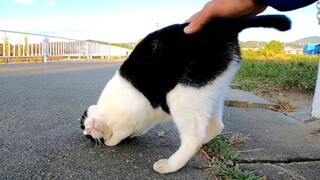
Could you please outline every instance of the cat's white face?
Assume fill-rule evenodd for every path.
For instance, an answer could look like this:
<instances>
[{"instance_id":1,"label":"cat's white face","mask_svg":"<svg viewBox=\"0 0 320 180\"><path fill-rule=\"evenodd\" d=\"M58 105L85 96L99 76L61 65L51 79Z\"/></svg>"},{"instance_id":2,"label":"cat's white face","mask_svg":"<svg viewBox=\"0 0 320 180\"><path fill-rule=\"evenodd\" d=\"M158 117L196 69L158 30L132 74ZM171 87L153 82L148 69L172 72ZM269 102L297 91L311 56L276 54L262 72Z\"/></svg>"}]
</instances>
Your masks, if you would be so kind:
<instances>
[{"instance_id":1,"label":"cat's white face","mask_svg":"<svg viewBox=\"0 0 320 180\"><path fill-rule=\"evenodd\" d=\"M86 119L84 121L84 125L85 127L83 133L85 135L89 135L93 137L95 139L99 139L103 137L104 133L103 131L105 130L103 122L101 122L101 120L98 115L96 109L96 105L93 105L88 108L87 115Z\"/></svg>"}]
</instances>

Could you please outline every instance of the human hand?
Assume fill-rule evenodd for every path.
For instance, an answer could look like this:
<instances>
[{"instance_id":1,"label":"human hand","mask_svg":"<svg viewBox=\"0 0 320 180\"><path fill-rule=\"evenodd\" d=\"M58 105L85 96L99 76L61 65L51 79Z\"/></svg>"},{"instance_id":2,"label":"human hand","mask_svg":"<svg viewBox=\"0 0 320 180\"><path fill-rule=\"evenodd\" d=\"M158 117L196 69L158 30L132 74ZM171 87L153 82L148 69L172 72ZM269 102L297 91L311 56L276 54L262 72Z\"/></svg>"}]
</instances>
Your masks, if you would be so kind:
<instances>
[{"instance_id":1,"label":"human hand","mask_svg":"<svg viewBox=\"0 0 320 180\"><path fill-rule=\"evenodd\" d=\"M219 17L224 18L230 18L245 17L254 16L262 12L268 7L264 5L259 3L254 0L213 0L211 1L210 1L204 6L202 10L192 16L187 20L185 21L191 23L186 27L185 27L184 31L186 34L190 34L194 33L198 31L208 22L212 19L215 18Z\"/></svg>"}]
</instances>

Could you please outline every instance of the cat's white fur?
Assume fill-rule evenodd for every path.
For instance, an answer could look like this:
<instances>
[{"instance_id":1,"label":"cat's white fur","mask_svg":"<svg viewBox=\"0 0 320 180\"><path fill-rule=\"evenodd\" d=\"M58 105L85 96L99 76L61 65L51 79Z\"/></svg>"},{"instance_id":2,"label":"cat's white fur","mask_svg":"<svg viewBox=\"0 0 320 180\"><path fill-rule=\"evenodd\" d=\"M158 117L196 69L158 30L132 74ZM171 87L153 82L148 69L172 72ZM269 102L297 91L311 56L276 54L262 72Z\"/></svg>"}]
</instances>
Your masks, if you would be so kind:
<instances>
[{"instance_id":1,"label":"cat's white fur","mask_svg":"<svg viewBox=\"0 0 320 180\"><path fill-rule=\"evenodd\" d=\"M88 134L96 138L104 137L106 146L112 146L116 145L125 138L138 136L146 132L154 125L162 121L172 118L179 131L181 144L180 148L168 159L163 159L156 162L153 166L154 170L160 173L167 173L174 172L184 166L203 144L209 141L221 132L224 126L222 120L223 101L229 85L239 66L239 57L234 57L236 61L232 61L227 69L213 81L204 87L199 88L186 86L179 84L167 94L167 103L169 107L171 115L167 114L160 108L154 109L144 95L137 90L125 79L121 77L118 70L112 79L108 82L99 99L97 105L92 105L88 110L88 116L84 123L85 127L84 134Z\"/></svg>"}]
</instances>

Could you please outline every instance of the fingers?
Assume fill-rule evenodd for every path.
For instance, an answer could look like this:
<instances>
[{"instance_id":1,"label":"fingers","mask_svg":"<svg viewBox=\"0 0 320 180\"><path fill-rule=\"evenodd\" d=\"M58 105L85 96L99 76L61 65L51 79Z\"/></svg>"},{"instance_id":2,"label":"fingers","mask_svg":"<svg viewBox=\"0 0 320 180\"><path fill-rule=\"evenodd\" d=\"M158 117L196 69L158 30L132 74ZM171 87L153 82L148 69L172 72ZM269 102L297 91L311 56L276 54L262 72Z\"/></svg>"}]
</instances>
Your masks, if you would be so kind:
<instances>
[{"instance_id":1,"label":"fingers","mask_svg":"<svg viewBox=\"0 0 320 180\"><path fill-rule=\"evenodd\" d=\"M266 6L259 3L254 0L212 0L207 3L203 8L203 9L186 20L186 22L190 22L190 24L186 27L185 27L184 31L186 34L190 34L194 33L198 31L208 22L212 19L218 17L225 18L248 17L256 15L262 12L266 9Z\"/></svg>"},{"instance_id":2,"label":"fingers","mask_svg":"<svg viewBox=\"0 0 320 180\"><path fill-rule=\"evenodd\" d=\"M204 25L211 20L211 19L219 16L218 11L215 11L215 4L212 2L214 1L211 1L205 5L203 9L189 18L186 22L190 22L190 24L186 27L184 28L184 32L187 34L191 34L196 32L200 30L203 26Z\"/></svg>"},{"instance_id":3,"label":"fingers","mask_svg":"<svg viewBox=\"0 0 320 180\"><path fill-rule=\"evenodd\" d=\"M184 32L187 34L192 34L198 31L202 28L205 23L200 21L199 22L199 18L195 19L195 18L188 20L185 22L190 22L190 24L186 27L184 28Z\"/></svg>"}]
</instances>

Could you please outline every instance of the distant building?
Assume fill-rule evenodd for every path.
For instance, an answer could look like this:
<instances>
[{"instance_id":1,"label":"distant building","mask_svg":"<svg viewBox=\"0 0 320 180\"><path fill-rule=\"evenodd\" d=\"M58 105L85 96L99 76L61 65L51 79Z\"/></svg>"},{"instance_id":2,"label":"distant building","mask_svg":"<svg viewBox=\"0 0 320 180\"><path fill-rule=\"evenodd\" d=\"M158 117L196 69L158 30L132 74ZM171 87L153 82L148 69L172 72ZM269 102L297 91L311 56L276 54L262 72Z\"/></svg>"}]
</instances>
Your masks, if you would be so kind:
<instances>
[{"instance_id":1,"label":"distant building","mask_svg":"<svg viewBox=\"0 0 320 180\"><path fill-rule=\"evenodd\" d=\"M257 51L261 48L255 47L245 47L240 49L245 50L252 50Z\"/></svg>"},{"instance_id":2,"label":"distant building","mask_svg":"<svg viewBox=\"0 0 320 180\"><path fill-rule=\"evenodd\" d=\"M303 47L303 54L308 55L316 55L320 54L320 44L315 45L317 44L307 43L309 44L304 44Z\"/></svg>"},{"instance_id":3,"label":"distant building","mask_svg":"<svg viewBox=\"0 0 320 180\"><path fill-rule=\"evenodd\" d=\"M285 47L284 49L284 53L287 54L293 54L294 55L299 54L303 54L303 52L301 48L297 48Z\"/></svg>"}]
</instances>

